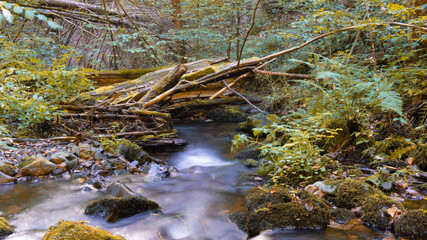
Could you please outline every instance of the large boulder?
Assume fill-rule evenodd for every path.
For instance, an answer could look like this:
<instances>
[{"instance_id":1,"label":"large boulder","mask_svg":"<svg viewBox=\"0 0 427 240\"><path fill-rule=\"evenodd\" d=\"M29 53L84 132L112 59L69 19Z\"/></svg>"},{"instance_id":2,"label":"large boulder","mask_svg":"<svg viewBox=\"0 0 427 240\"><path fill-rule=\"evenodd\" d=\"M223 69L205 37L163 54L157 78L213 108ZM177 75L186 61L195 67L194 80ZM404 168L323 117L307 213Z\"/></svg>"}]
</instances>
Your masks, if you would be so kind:
<instances>
[{"instance_id":1,"label":"large boulder","mask_svg":"<svg viewBox=\"0 0 427 240\"><path fill-rule=\"evenodd\" d=\"M8 183L16 181L14 180L16 179L12 177L3 173L4 172L0 172L0 184Z\"/></svg>"},{"instance_id":2,"label":"large boulder","mask_svg":"<svg viewBox=\"0 0 427 240\"><path fill-rule=\"evenodd\" d=\"M329 223L331 217L330 208L324 200L309 193L304 191L294 193L294 198L286 189L278 188L273 188L268 191L257 188L252 188L247 193L245 197L245 206L248 207L249 212L244 211L230 214L229 218L236 223L238 227L247 232L249 238L256 236L262 231L270 229L312 229L325 228Z\"/></svg>"},{"instance_id":3,"label":"large boulder","mask_svg":"<svg viewBox=\"0 0 427 240\"><path fill-rule=\"evenodd\" d=\"M42 240L52 240L56 239L65 240L73 240L77 239L82 240L124 240L124 238L120 236L116 235L112 235L112 234L104 230L87 225L85 222L65 221L59 221L56 225L49 227L49 231L43 236Z\"/></svg>"},{"instance_id":4,"label":"large boulder","mask_svg":"<svg viewBox=\"0 0 427 240\"><path fill-rule=\"evenodd\" d=\"M337 188L335 192L336 196L335 200L338 207L346 208L349 209L361 206L362 202L367 196L375 193L377 191L367 183L363 181L351 179L346 179L340 183Z\"/></svg>"},{"instance_id":5,"label":"large boulder","mask_svg":"<svg viewBox=\"0 0 427 240\"><path fill-rule=\"evenodd\" d=\"M1 239L13 233L13 229L10 225L6 220L5 218L1 217L0 218L0 239Z\"/></svg>"},{"instance_id":6,"label":"large boulder","mask_svg":"<svg viewBox=\"0 0 427 240\"><path fill-rule=\"evenodd\" d=\"M401 204L394 200L384 194L372 194L365 197L362 201L361 209L360 213L362 222L366 225L372 227L380 229L390 229L392 222L392 217L388 213L387 209L395 208L400 210L404 210L404 208Z\"/></svg>"},{"instance_id":7,"label":"large boulder","mask_svg":"<svg viewBox=\"0 0 427 240\"><path fill-rule=\"evenodd\" d=\"M107 222L116 222L117 220L135 215L139 213L150 211L158 212L161 208L157 203L146 198L141 196L131 196L129 197L111 197L102 199L95 202L91 204L86 208L85 213L89 215L93 215L105 218Z\"/></svg>"},{"instance_id":8,"label":"large boulder","mask_svg":"<svg viewBox=\"0 0 427 240\"><path fill-rule=\"evenodd\" d=\"M26 166L22 168L22 171L23 175L30 176L42 176L50 174L57 166L57 165L49 161L43 157L37 157L33 162Z\"/></svg>"},{"instance_id":9,"label":"large boulder","mask_svg":"<svg viewBox=\"0 0 427 240\"><path fill-rule=\"evenodd\" d=\"M427 214L421 209L416 210L411 210L405 213L399 218L395 220L393 227L396 234L401 237L405 237L414 238L421 237L427 233Z\"/></svg>"}]
</instances>

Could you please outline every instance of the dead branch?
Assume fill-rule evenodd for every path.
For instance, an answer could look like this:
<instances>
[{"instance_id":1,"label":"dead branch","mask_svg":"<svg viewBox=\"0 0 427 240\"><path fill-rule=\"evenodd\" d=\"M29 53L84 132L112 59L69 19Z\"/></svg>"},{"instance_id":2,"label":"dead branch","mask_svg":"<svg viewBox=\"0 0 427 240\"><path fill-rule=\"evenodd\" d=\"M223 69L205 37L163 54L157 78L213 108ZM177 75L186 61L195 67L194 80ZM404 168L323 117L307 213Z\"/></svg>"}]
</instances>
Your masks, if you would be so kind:
<instances>
[{"instance_id":1,"label":"dead branch","mask_svg":"<svg viewBox=\"0 0 427 240\"><path fill-rule=\"evenodd\" d=\"M242 95L236 91L230 88L225 81L222 81L222 82L227 88L227 89L231 91L247 102L249 105L258 111L266 115L268 115L267 113L257 107L253 104L246 98Z\"/></svg>"},{"instance_id":2,"label":"dead branch","mask_svg":"<svg viewBox=\"0 0 427 240\"><path fill-rule=\"evenodd\" d=\"M293 78L311 79L313 79L316 77L313 75L301 74L297 74L282 72L276 72L261 70L256 70L255 68L254 72L256 73L269 75L280 76L288 77Z\"/></svg>"}]
</instances>

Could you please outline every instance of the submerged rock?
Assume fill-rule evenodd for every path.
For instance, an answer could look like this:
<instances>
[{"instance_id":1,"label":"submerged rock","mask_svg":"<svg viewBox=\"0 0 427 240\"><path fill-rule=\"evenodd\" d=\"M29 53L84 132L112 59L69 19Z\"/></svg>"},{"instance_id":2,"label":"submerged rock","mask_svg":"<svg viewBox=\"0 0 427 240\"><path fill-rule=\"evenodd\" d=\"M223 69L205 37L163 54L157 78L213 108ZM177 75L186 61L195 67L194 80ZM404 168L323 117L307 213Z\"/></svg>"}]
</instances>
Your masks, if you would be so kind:
<instances>
[{"instance_id":1,"label":"submerged rock","mask_svg":"<svg viewBox=\"0 0 427 240\"><path fill-rule=\"evenodd\" d=\"M99 216L106 219L106 221L111 223L115 222L120 219L128 217L141 213L148 211L153 211L157 212L161 209L159 205L155 202L148 199L144 197L138 196L132 196L128 197L111 197L102 199L95 202L91 204L86 208L85 213L89 215L94 215Z\"/></svg>"},{"instance_id":2,"label":"submerged rock","mask_svg":"<svg viewBox=\"0 0 427 240\"><path fill-rule=\"evenodd\" d=\"M8 183L10 182L14 182L15 180L16 179L12 177L3 173L4 172L0 172L0 184Z\"/></svg>"},{"instance_id":3,"label":"submerged rock","mask_svg":"<svg viewBox=\"0 0 427 240\"><path fill-rule=\"evenodd\" d=\"M393 227L396 234L401 237L407 237L414 238L424 236L427 231L427 214L421 209L417 210L411 210L405 213L399 218L395 220Z\"/></svg>"},{"instance_id":4,"label":"submerged rock","mask_svg":"<svg viewBox=\"0 0 427 240\"><path fill-rule=\"evenodd\" d=\"M26 166L22 168L22 171L23 175L30 176L42 176L50 174L56 167L56 164L53 163L49 161L43 157L37 157L33 162Z\"/></svg>"},{"instance_id":5,"label":"submerged rock","mask_svg":"<svg viewBox=\"0 0 427 240\"><path fill-rule=\"evenodd\" d=\"M5 237L13 233L13 229L10 225L6 220L5 218L1 217L0 218L0 239Z\"/></svg>"},{"instance_id":6,"label":"submerged rock","mask_svg":"<svg viewBox=\"0 0 427 240\"><path fill-rule=\"evenodd\" d=\"M124 240L124 238L120 236L116 235L112 235L112 234L104 230L87 225L86 226L86 222L80 221L82 222L68 221L60 221L54 226L49 227L49 231L43 236L42 240L73 240L77 239L82 240Z\"/></svg>"}]
</instances>

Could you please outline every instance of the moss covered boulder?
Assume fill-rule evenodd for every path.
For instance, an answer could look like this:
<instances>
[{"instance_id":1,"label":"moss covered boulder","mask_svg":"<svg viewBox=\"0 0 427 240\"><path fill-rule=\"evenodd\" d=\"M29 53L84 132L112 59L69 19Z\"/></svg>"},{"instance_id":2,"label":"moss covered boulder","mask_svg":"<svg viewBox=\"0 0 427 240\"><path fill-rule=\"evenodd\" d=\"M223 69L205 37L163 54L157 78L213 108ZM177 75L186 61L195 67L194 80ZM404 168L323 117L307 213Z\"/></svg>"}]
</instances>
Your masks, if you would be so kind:
<instances>
[{"instance_id":1,"label":"moss covered boulder","mask_svg":"<svg viewBox=\"0 0 427 240\"><path fill-rule=\"evenodd\" d=\"M43 236L42 240L77 240L75 239L82 240L124 240L124 238L120 236L116 235L112 235L112 234L104 230L87 225L84 221L79 222L71 221L59 221L56 225L49 227L49 231Z\"/></svg>"},{"instance_id":2,"label":"moss covered boulder","mask_svg":"<svg viewBox=\"0 0 427 240\"><path fill-rule=\"evenodd\" d=\"M287 190L283 188L273 189L269 191L254 187L256 188L253 188L249 189L245 196L244 202L245 206L250 210L248 211L254 211L258 209L263 207L268 204L275 204L285 202L290 202L292 198L291 197L291 196Z\"/></svg>"},{"instance_id":3,"label":"moss covered boulder","mask_svg":"<svg viewBox=\"0 0 427 240\"><path fill-rule=\"evenodd\" d=\"M0 239L1 239L13 233L13 229L9 223L7 222L5 218L1 217L0 218Z\"/></svg>"},{"instance_id":4,"label":"moss covered boulder","mask_svg":"<svg viewBox=\"0 0 427 240\"><path fill-rule=\"evenodd\" d=\"M238 227L247 232L249 238L257 235L262 231L269 229L313 229L324 228L329 224L330 216L330 207L324 200L314 195L304 191L294 193L294 197L285 189L275 189L265 190L257 188L252 188L246 194L244 203L249 210L249 212L230 213L229 218L236 223Z\"/></svg>"},{"instance_id":5,"label":"moss covered boulder","mask_svg":"<svg viewBox=\"0 0 427 240\"><path fill-rule=\"evenodd\" d=\"M367 183L363 181L351 179L346 179L339 184L336 190L336 195L335 202L338 207L350 209L356 207L361 206L363 200L369 195L373 194L377 191L371 186Z\"/></svg>"},{"instance_id":6,"label":"moss covered boulder","mask_svg":"<svg viewBox=\"0 0 427 240\"><path fill-rule=\"evenodd\" d=\"M419 209L420 210L412 210L405 213L399 218L395 220L393 227L396 234L401 237L406 237L415 238L425 236L427 235L427 214L423 210Z\"/></svg>"},{"instance_id":7,"label":"moss covered boulder","mask_svg":"<svg viewBox=\"0 0 427 240\"><path fill-rule=\"evenodd\" d=\"M362 201L362 207L360 213L362 222L368 226L373 227L379 229L390 229L391 227L392 218L387 212L387 210L395 205L398 209L403 210L404 208L401 204L394 200L384 194L374 194L365 197Z\"/></svg>"},{"instance_id":8,"label":"moss covered boulder","mask_svg":"<svg viewBox=\"0 0 427 240\"><path fill-rule=\"evenodd\" d=\"M141 213L149 211L159 212L161 208L157 203L148 199L144 197L138 196L130 196L128 197L111 197L102 199L95 202L91 204L85 209L85 213L89 215L99 216L100 217L105 218L107 222L113 223L120 219L128 217Z\"/></svg>"},{"instance_id":9,"label":"moss covered boulder","mask_svg":"<svg viewBox=\"0 0 427 240\"><path fill-rule=\"evenodd\" d=\"M340 224L344 224L351 220L351 219L355 217L355 214L351 211L347 209L341 208L336 208L331 211L331 214L335 222L339 223Z\"/></svg>"}]
</instances>

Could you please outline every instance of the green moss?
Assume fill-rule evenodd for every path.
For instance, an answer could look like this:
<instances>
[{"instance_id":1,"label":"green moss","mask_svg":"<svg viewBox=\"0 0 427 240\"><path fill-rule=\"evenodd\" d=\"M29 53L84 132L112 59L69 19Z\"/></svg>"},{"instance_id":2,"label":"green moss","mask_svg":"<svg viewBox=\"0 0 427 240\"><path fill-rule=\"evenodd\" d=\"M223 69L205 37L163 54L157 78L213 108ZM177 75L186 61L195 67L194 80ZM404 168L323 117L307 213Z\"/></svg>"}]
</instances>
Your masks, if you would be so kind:
<instances>
[{"instance_id":1,"label":"green moss","mask_svg":"<svg viewBox=\"0 0 427 240\"><path fill-rule=\"evenodd\" d=\"M32 163L34 159L34 157L26 156L28 157L24 157L23 161L20 163L18 165L19 168L23 168L28 165Z\"/></svg>"},{"instance_id":2,"label":"green moss","mask_svg":"<svg viewBox=\"0 0 427 240\"><path fill-rule=\"evenodd\" d=\"M399 218L395 220L393 227L396 234L401 237L408 237L413 238L420 237L425 234L426 231L427 233L427 214L422 210L412 210L405 213Z\"/></svg>"},{"instance_id":3,"label":"green moss","mask_svg":"<svg viewBox=\"0 0 427 240\"><path fill-rule=\"evenodd\" d=\"M346 179L339 185L336 192L336 196L335 200L338 207L350 209L361 205L363 199L367 196L376 192L375 189L365 182L358 180L350 179Z\"/></svg>"},{"instance_id":4,"label":"green moss","mask_svg":"<svg viewBox=\"0 0 427 240\"><path fill-rule=\"evenodd\" d=\"M111 197L102 199L95 202L91 204L86 208L85 213L89 215L94 215L99 216L106 219L107 222L115 222L120 219L132 216L136 214L141 213L148 211L160 211L160 206L156 202L152 201L140 196L130 196L128 197Z\"/></svg>"},{"instance_id":5,"label":"green moss","mask_svg":"<svg viewBox=\"0 0 427 240\"><path fill-rule=\"evenodd\" d=\"M211 66L210 66L198 71L194 72L185 74L182 76L182 79L186 79L188 81L192 81L200 78L204 76L215 72L215 69Z\"/></svg>"},{"instance_id":6,"label":"green moss","mask_svg":"<svg viewBox=\"0 0 427 240\"><path fill-rule=\"evenodd\" d=\"M421 170L426 171L427 171L427 144L420 144L422 145L418 146L416 150L415 149L414 161L415 163Z\"/></svg>"},{"instance_id":7,"label":"green moss","mask_svg":"<svg viewBox=\"0 0 427 240\"><path fill-rule=\"evenodd\" d=\"M249 213L244 211L240 211L238 212L230 213L228 217L232 222L236 223L237 226L242 230L246 232L247 230L246 225L249 214Z\"/></svg>"},{"instance_id":8,"label":"green moss","mask_svg":"<svg viewBox=\"0 0 427 240\"><path fill-rule=\"evenodd\" d=\"M352 169L351 169L347 171L347 175L348 177L352 177L356 178L365 177L365 175L361 169L359 168L354 168Z\"/></svg>"},{"instance_id":9,"label":"green moss","mask_svg":"<svg viewBox=\"0 0 427 240\"><path fill-rule=\"evenodd\" d=\"M268 208L260 209L257 211L249 214L247 223L248 237L252 237L257 235L262 231L268 229L274 229L278 228L283 229L312 229L325 228L329 223L330 217L330 213L327 205L320 202L316 202L304 201L303 203L293 202L281 203L273 205Z\"/></svg>"},{"instance_id":10,"label":"green moss","mask_svg":"<svg viewBox=\"0 0 427 240\"><path fill-rule=\"evenodd\" d=\"M239 122L243 121L247 118L248 114L241 110L241 108L237 106L227 106L220 108L216 108L211 111L207 114L207 117L213 120L219 121L230 122Z\"/></svg>"},{"instance_id":11,"label":"green moss","mask_svg":"<svg viewBox=\"0 0 427 240\"><path fill-rule=\"evenodd\" d=\"M116 235L112 235L112 234L104 230L87 225L84 221L79 222L69 221L58 221L58 223L54 226L49 227L49 231L43 236L42 240L76 240L74 239L83 240L124 240L124 238L120 236Z\"/></svg>"},{"instance_id":12,"label":"green moss","mask_svg":"<svg viewBox=\"0 0 427 240\"><path fill-rule=\"evenodd\" d=\"M260 189L258 188L253 188L249 189L245 196L244 204L250 211L254 211L260 208L264 207L268 204L274 204L291 201L291 196L287 190L283 188L280 187L272 191Z\"/></svg>"},{"instance_id":13,"label":"green moss","mask_svg":"<svg viewBox=\"0 0 427 240\"><path fill-rule=\"evenodd\" d=\"M351 211L347 209L341 208L336 208L338 209L333 209L331 212L332 217L336 220L334 221L341 224L343 224L347 222L356 216L355 215L352 211Z\"/></svg>"},{"instance_id":14,"label":"green moss","mask_svg":"<svg viewBox=\"0 0 427 240\"><path fill-rule=\"evenodd\" d=\"M1 217L0 218L0 238L2 238L13 233L13 229L10 225L6 220L5 218Z\"/></svg>"},{"instance_id":15,"label":"green moss","mask_svg":"<svg viewBox=\"0 0 427 240\"><path fill-rule=\"evenodd\" d=\"M332 129L330 130L335 130L338 134L333 137L333 138L328 140L327 142L322 140L317 145L322 148L326 149L333 148L341 144L350 138L350 132L347 126L347 121L343 119L333 118L332 119L328 119L324 122L322 123L321 128Z\"/></svg>"},{"instance_id":16,"label":"green moss","mask_svg":"<svg viewBox=\"0 0 427 240\"><path fill-rule=\"evenodd\" d=\"M401 204L393 200L389 197L383 194L371 194L373 195L365 196L363 200L362 199L361 219L363 223L371 227L374 227L380 229L390 229L390 216L385 212L395 204L399 209L403 210L405 208Z\"/></svg>"}]
</instances>

